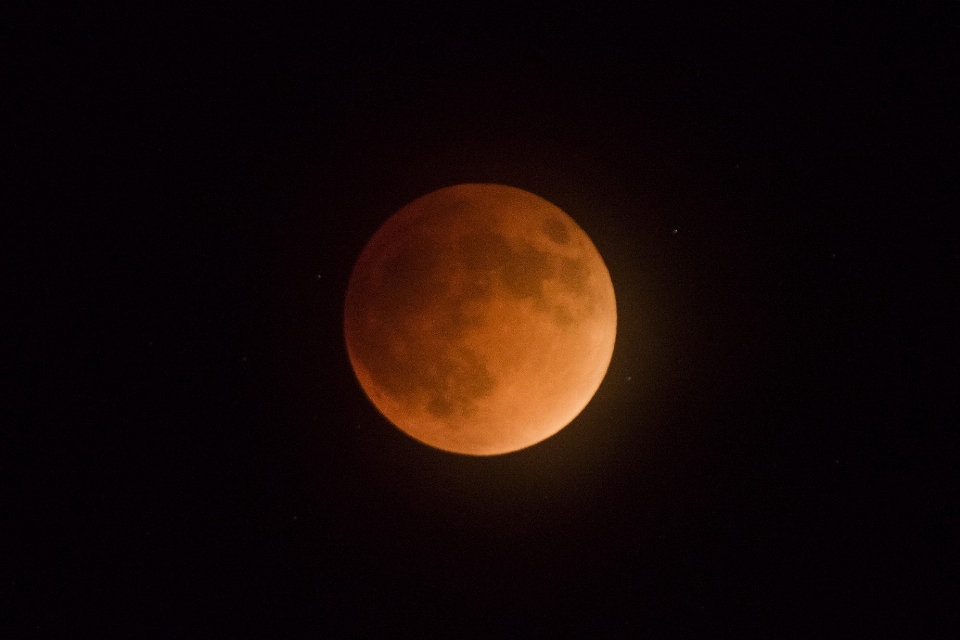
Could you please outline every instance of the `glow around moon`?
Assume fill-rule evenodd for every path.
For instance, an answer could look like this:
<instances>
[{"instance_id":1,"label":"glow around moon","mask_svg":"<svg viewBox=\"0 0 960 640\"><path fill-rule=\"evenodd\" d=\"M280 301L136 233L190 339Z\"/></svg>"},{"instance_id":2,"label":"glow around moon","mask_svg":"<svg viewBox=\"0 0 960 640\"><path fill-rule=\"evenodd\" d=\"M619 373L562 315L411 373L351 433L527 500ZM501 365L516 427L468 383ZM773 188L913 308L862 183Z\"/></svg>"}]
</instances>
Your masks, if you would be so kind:
<instances>
[{"instance_id":1,"label":"glow around moon","mask_svg":"<svg viewBox=\"0 0 960 640\"><path fill-rule=\"evenodd\" d=\"M501 454L525 448L557 433L580 413L598 389L611 360L616 332L616 304L609 272L589 237L566 213L540 197L517 188L492 184L465 184L437 190L409 204L386 221L363 250L351 275L345 303L345 338L351 364L365 393L387 419L416 440L446 451L475 455Z\"/></svg>"}]
</instances>

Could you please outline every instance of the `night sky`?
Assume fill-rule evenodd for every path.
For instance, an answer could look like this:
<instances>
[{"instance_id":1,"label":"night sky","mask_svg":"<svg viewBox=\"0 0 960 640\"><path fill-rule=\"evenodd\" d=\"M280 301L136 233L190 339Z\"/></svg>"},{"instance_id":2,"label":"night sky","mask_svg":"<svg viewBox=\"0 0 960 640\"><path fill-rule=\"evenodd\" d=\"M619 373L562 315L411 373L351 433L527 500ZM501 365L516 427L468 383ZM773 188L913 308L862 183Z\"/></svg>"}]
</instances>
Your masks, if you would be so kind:
<instances>
[{"instance_id":1,"label":"night sky","mask_svg":"<svg viewBox=\"0 0 960 640\"><path fill-rule=\"evenodd\" d=\"M0 450L3 542L0 554L0 629L6 637L204 637L699 637L870 637L899 628L934 638L957 622L956 491L947 471L957 460L956 297L960 267L949 188L957 175L957 40L938 37L943 18L916 10L797 12L640 10L617 16L554 9L544 13L452 10L420 13L316 9L295 15L241 11L13 12L0 29L15 89L2 100L10 191L2 241L7 297L2 347L6 364ZM559 434L528 450L476 459L429 449L392 427L366 399L350 368L343 339L343 301L351 268L368 238L398 208L434 189L465 182L498 182L531 191L564 209L589 234L608 266L617 296L618 338L607 377L585 411Z\"/></svg>"}]
</instances>

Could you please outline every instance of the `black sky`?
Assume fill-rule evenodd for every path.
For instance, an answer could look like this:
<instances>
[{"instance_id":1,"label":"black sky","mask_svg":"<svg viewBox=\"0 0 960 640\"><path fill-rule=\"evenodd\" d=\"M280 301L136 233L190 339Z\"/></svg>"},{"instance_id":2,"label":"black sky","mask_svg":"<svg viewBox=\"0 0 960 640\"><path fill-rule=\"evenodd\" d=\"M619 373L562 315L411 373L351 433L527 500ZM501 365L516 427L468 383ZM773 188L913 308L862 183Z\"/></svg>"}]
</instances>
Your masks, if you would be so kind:
<instances>
[{"instance_id":1,"label":"black sky","mask_svg":"<svg viewBox=\"0 0 960 640\"><path fill-rule=\"evenodd\" d=\"M957 499L946 469L956 458L955 300L960 263L947 188L956 175L956 41L938 37L944 17L911 10L649 12L470 12L460 8L445 13L313 10L296 15L241 11L13 12L1 29L16 91L4 106L13 196L4 248L12 320L2 339L9 378L0 460L6 495L0 607L16 638L96 629L110 636L214 637L316 635L323 637L461 636L510 637L745 634L769 637L871 636L899 624L932 638L956 622L955 532L946 525ZM515 454L479 460L430 450L392 428L365 399L351 372L342 338L342 307L349 270L367 239L389 215L421 194L461 182L497 182L530 190L563 208L587 231L608 263L618 300L618 340L608 376L586 411L557 437Z\"/></svg>"}]
</instances>

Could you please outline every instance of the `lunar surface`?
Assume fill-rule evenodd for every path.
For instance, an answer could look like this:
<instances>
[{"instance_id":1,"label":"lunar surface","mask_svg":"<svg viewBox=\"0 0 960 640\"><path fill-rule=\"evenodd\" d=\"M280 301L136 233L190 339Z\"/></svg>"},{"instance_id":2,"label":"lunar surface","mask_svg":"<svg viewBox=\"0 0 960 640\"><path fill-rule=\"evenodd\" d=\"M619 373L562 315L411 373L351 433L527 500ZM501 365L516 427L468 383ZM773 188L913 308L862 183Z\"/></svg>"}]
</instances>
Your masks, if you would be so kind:
<instances>
[{"instance_id":1,"label":"lunar surface","mask_svg":"<svg viewBox=\"0 0 960 640\"><path fill-rule=\"evenodd\" d=\"M589 237L566 213L540 197L517 188L492 184L465 184L437 190L410 203L386 221L363 250L350 277L345 304L345 341L352 367L365 393L388 420L416 440L443 450L470 455L499 455L531 446L557 433L580 413L598 389L611 360L616 332L616 304L609 272Z\"/></svg>"}]
</instances>

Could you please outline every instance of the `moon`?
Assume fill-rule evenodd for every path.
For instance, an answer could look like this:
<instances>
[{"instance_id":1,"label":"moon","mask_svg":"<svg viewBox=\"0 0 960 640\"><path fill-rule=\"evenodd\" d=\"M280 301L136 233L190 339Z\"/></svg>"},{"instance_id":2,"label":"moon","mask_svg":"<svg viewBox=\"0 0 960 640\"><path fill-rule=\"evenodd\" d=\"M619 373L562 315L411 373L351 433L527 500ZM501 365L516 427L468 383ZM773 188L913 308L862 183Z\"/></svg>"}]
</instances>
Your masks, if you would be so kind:
<instances>
[{"instance_id":1,"label":"moon","mask_svg":"<svg viewBox=\"0 0 960 640\"><path fill-rule=\"evenodd\" d=\"M350 363L363 390L380 412L401 431L427 445L450 452L479 456L503 454L529 447L557 433L577 417L592 398L605 375L613 353L617 320L614 290L607 267L588 236L569 215L545 199L518 188L495 184L463 184L432 191L402 208L380 227L360 254L350 277L345 300L344 333Z\"/></svg>"}]
</instances>

